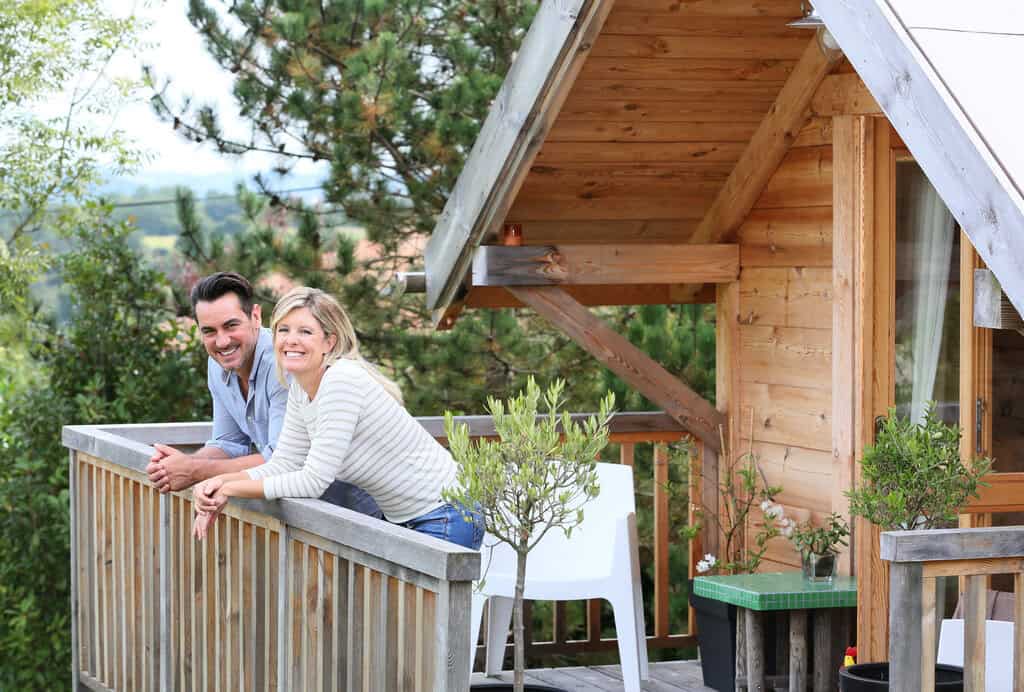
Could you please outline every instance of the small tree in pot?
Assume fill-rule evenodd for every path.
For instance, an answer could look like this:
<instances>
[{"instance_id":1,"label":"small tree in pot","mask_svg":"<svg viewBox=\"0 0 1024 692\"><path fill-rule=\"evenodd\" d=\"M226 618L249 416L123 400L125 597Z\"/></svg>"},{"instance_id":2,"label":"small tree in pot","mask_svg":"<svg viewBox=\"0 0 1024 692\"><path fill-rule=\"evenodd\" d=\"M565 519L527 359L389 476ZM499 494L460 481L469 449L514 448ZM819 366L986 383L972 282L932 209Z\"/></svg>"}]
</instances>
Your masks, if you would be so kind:
<instances>
[{"instance_id":1,"label":"small tree in pot","mask_svg":"<svg viewBox=\"0 0 1024 692\"><path fill-rule=\"evenodd\" d=\"M583 505L598 494L596 458L608 442L608 424L614 404L614 395L609 393L602 402L598 413L579 423L573 422L568 411L560 411L564 381L558 380L543 393L531 377L524 391L505 402L490 397L487 408L492 416L498 440L470 440L467 425L455 425L451 412L446 412L445 426L451 452L458 466L456 489L445 494L446 501L480 506L490 535L511 546L518 556L513 612L514 654L514 689L519 692L524 689L525 653L525 633L523 619L523 598L528 553L549 530L558 528L569 534L583 519ZM543 416L538 414L543 401Z\"/></svg>"},{"instance_id":2,"label":"small tree in pot","mask_svg":"<svg viewBox=\"0 0 1024 692\"><path fill-rule=\"evenodd\" d=\"M979 480L991 469L992 461L988 458L976 458L963 462L960 453L961 430L958 426L946 424L936 416L934 402L930 402L926 409L924 420L918 424L898 415L891 409L879 429L874 444L865 447L861 464L861 485L848 493L851 514L864 517L884 530L932 529L948 526L956 521L959 510L973 497L978 497L978 487L986 485Z\"/></svg>"}]
</instances>

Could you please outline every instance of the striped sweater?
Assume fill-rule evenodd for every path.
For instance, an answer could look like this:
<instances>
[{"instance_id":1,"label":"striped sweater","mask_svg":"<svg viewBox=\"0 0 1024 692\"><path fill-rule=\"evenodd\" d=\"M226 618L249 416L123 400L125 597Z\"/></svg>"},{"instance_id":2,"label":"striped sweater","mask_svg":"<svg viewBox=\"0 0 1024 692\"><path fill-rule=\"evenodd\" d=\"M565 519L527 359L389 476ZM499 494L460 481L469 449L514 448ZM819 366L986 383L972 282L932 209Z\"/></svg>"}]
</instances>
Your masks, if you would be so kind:
<instances>
[{"instance_id":1,"label":"striped sweater","mask_svg":"<svg viewBox=\"0 0 1024 692\"><path fill-rule=\"evenodd\" d=\"M328 367L312 402L298 383L292 381L283 425L277 445L269 462L247 470L251 479L264 479L264 496L269 499L285 497L319 497L336 478L361 487L373 497L389 521L400 524L442 506L441 491L454 483L457 468L451 456L357 361L341 360Z\"/></svg>"}]
</instances>

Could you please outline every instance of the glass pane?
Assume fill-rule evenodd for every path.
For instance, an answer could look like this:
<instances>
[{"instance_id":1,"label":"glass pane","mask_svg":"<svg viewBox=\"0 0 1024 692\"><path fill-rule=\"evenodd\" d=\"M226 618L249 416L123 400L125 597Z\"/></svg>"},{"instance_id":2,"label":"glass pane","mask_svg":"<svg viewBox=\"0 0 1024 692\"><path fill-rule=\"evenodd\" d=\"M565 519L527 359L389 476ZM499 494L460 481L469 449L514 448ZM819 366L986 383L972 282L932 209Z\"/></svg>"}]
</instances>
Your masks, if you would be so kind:
<instances>
[{"instance_id":1,"label":"glass pane","mask_svg":"<svg viewBox=\"0 0 1024 692\"><path fill-rule=\"evenodd\" d=\"M934 400L940 419L950 423L959 424L959 231L952 216L915 161L898 162L896 170L895 355L896 404L898 413L920 421L928 402Z\"/></svg>"}]
</instances>

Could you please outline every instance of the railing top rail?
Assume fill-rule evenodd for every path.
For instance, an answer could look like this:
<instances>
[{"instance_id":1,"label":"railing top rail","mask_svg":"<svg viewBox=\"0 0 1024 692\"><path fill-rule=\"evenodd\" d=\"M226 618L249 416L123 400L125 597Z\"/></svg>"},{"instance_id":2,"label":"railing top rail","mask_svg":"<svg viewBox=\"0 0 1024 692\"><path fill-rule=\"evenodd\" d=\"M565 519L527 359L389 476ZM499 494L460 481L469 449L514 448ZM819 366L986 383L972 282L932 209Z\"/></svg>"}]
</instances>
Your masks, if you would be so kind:
<instances>
[{"instance_id":1,"label":"railing top rail","mask_svg":"<svg viewBox=\"0 0 1024 692\"><path fill-rule=\"evenodd\" d=\"M271 516L292 527L301 529L419 573L447 581L469 581L480 577L480 556L478 552L408 530L319 500L299 499L284 499L279 501L245 500L242 505L252 511ZM147 425L129 426L65 426L61 440L66 447L92 455L128 469L143 472L153 451L145 439L157 440L170 439L180 444L199 444L207 439L209 425L204 431L201 424L183 424L175 433L174 426ZM186 438L186 432L199 437Z\"/></svg>"},{"instance_id":2,"label":"railing top rail","mask_svg":"<svg viewBox=\"0 0 1024 692\"><path fill-rule=\"evenodd\" d=\"M881 558L893 562L918 562L1007 558L1024 557L1024 526L962 529L947 529L882 532L881 537Z\"/></svg>"},{"instance_id":3,"label":"railing top rail","mask_svg":"<svg viewBox=\"0 0 1024 692\"><path fill-rule=\"evenodd\" d=\"M609 422L610 433L655 433L673 432L686 433L685 429L680 423L664 412L622 412L614 414ZM492 416L487 415L455 416L456 423L468 425L470 437L488 437L496 434ZM442 439L446 437L443 416L417 417L422 426L435 438ZM574 413L571 418L577 423L595 414L592 413Z\"/></svg>"}]
</instances>

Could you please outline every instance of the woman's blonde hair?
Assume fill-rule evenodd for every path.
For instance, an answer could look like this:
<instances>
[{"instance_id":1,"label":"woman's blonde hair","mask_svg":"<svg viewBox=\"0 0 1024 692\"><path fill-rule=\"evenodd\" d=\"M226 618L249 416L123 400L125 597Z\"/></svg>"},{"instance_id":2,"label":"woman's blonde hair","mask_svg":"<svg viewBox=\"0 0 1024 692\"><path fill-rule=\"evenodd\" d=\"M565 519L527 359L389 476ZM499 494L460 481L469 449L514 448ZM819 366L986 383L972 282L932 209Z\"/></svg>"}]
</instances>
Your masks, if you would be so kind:
<instances>
[{"instance_id":1,"label":"woman's blonde hair","mask_svg":"<svg viewBox=\"0 0 1024 692\"><path fill-rule=\"evenodd\" d=\"M325 354L324 365L328 366L342 359L356 360L400 405L403 401L402 393L397 384L388 378L375 366L364 359L359 352L358 341L352 324L347 314L337 300L322 290L308 287L296 287L283 296L276 304L271 319L271 327L276 345L278 323L293 310L307 307L327 336L336 336L335 345ZM277 375L282 384L287 386L282 363L277 361Z\"/></svg>"}]
</instances>

